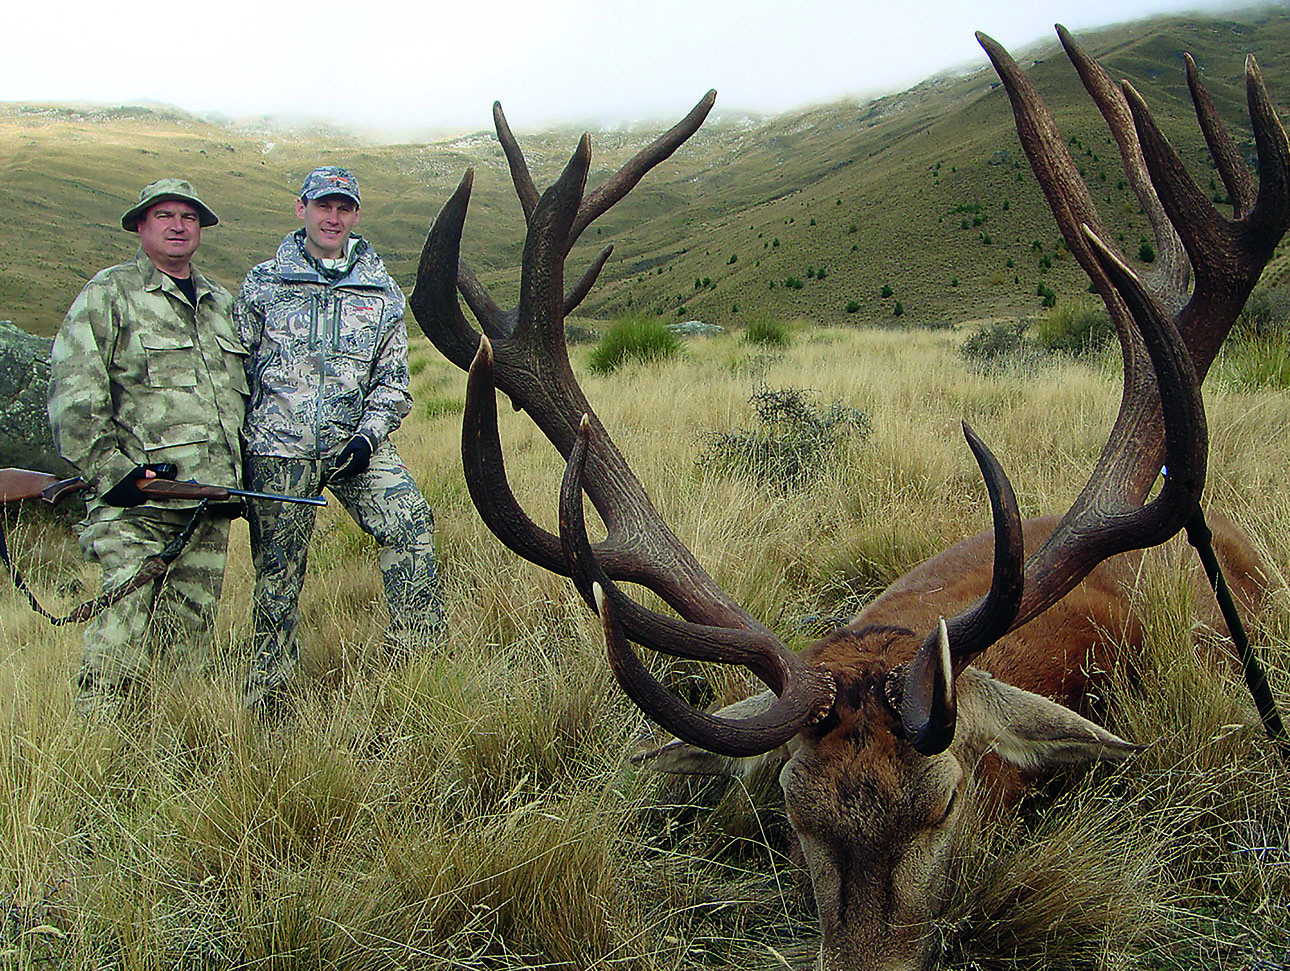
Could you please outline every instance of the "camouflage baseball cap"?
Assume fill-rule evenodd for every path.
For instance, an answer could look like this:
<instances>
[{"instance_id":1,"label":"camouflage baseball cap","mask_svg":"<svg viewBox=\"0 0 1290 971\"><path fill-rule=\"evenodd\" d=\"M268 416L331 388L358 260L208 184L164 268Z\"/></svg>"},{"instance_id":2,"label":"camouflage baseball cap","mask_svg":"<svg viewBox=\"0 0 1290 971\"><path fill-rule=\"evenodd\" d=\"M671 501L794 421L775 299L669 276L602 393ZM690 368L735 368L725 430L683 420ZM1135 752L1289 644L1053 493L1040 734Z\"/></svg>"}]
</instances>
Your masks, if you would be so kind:
<instances>
[{"instance_id":1,"label":"camouflage baseball cap","mask_svg":"<svg viewBox=\"0 0 1290 971\"><path fill-rule=\"evenodd\" d=\"M162 178L151 183L142 189L137 203L123 214L121 221L122 228L131 232L137 231L138 218L155 204L164 201L177 200L186 202L195 207L199 214L200 226L205 227L216 225L219 221L217 215L199 199L188 181L176 178Z\"/></svg>"},{"instance_id":2,"label":"camouflage baseball cap","mask_svg":"<svg viewBox=\"0 0 1290 971\"><path fill-rule=\"evenodd\" d=\"M325 166L314 169L304 180L299 197L307 201L333 195L343 195L353 200L357 205L361 205L361 200L358 180L350 171L337 166Z\"/></svg>"}]
</instances>

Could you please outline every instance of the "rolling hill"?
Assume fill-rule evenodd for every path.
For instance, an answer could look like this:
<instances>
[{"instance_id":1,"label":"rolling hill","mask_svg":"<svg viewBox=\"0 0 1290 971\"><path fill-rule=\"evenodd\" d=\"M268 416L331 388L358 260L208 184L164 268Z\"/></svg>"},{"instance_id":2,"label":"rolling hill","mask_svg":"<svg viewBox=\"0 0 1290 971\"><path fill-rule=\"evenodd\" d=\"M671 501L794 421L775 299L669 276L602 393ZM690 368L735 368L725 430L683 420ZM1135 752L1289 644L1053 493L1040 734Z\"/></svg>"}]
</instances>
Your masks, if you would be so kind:
<instances>
[{"instance_id":1,"label":"rolling hill","mask_svg":"<svg viewBox=\"0 0 1290 971\"><path fill-rule=\"evenodd\" d=\"M1088 282L1064 251L1013 130L1011 111L991 69L931 77L906 92L863 103L839 102L763 119L713 117L696 136L588 231L571 259L570 276L608 241L616 251L581 313L602 319L634 310L737 326L756 314L826 323L935 324L1040 313L1040 282L1066 300L1085 291ZM469 166L477 171L463 254L503 300L516 292L523 225L500 148L489 129L427 144L376 145L336 131L287 129L267 121L235 123L199 118L165 106L0 105L0 315L37 334L52 334L76 291L94 270L129 257L136 247L117 222L143 183L167 174L185 174L224 220L206 236L199 262L230 289L296 224L289 205L304 173L317 164L342 164L358 172L366 196L361 227L409 289L424 236L437 210ZM1244 55L1254 52L1283 119L1290 115L1290 11L1281 8L1218 19L1192 17L1149 20L1080 36L1113 74L1129 78L1144 96L1202 187L1221 196L1187 98L1181 53L1192 52L1237 142L1252 157L1243 92ZM1133 262L1148 232L1105 126L1055 43L1017 56L1049 101L1126 256ZM552 179L577 141L577 131L524 132L522 118L511 118L540 186ZM656 135L662 126L594 132L591 186ZM1290 279L1290 265L1280 252L1264 280L1280 284ZM489 106L480 105L481 125L490 121Z\"/></svg>"}]
</instances>

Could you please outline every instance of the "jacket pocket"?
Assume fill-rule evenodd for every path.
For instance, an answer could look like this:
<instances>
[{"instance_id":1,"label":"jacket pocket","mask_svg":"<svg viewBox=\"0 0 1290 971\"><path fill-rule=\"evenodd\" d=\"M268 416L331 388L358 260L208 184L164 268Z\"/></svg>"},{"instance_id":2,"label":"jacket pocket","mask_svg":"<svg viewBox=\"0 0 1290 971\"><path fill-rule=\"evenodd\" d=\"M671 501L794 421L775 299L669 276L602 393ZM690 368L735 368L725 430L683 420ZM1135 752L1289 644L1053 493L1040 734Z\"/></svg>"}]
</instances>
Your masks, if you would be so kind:
<instances>
[{"instance_id":1,"label":"jacket pocket","mask_svg":"<svg viewBox=\"0 0 1290 971\"><path fill-rule=\"evenodd\" d=\"M149 334L140 336L140 343L143 349L145 361L145 381L151 388L189 388L197 386L197 373L195 363L195 348L191 339L176 336Z\"/></svg>"},{"instance_id":2,"label":"jacket pocket","mask_svg":"<svg viewBox=\"0 0 1290 971\"><path fill-rule=\"evenodd\" d=\"M225 356L225 364L229 377L230 387L242 395L249 397L249 389L246 377L245 364L248 353L247 349L235 338L216 333L215 337L218 344Z\"/></svg>"},{"instance_id":3,"label":"jacket pocket","mask_svg":"<svg viewBox=\"0 0 1290 971\"><path fill-rule=\"evenodd\" d=\"M206 465L210 445L207 433L192 426L180 425L146 443L145 450L147 463L151 464L167 462L176 464L178 470L178 479L191 479Z\"/></svg>"}]
</instances>

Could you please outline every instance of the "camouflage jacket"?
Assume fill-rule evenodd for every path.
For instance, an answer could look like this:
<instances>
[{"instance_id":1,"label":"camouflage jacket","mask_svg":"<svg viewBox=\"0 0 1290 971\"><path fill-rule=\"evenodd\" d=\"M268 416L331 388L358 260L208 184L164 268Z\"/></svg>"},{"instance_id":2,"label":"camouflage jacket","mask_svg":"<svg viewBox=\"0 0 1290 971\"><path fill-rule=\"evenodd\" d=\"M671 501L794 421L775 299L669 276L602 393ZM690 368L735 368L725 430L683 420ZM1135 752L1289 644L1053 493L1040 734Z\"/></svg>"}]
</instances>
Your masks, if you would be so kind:
<instances>
[{"instance_id":1,"label":"camouflage jacket","mask_svg":"<svg viewBox=\"0 0 1290 971\"><path fill-rule=\"evenodd\" d=\"M235 305L235 320L248 351L247 374L252 390L246 425L248 453L255 455L315 459L336 454L355 433L362 432L377 446L396 428L411 407L403 294L367 242L357 236L345 270L327 272L305 252L303 228L285 238L274 257L248 272Z\"/></svg>"},{"instance_id":2,"label":"camouflage jacket","mask_svg":"<svg viewBox=\"0 0 1290 971\"><path fill-rule=\"evenodd\" d=\"M226 290L193 268L198 307L192 307L171 278L155 267L141 249L134 261L102 270L87 283L71 306L53 344L48 412L58 452L81 471L100 496L140 464L175 462L179 478L231 486L240 483L241 461L240 435L247 394L243 348L232 322L232 297ZM165 509L185 505L167 500Z\"/></svg>"}]
</instances>

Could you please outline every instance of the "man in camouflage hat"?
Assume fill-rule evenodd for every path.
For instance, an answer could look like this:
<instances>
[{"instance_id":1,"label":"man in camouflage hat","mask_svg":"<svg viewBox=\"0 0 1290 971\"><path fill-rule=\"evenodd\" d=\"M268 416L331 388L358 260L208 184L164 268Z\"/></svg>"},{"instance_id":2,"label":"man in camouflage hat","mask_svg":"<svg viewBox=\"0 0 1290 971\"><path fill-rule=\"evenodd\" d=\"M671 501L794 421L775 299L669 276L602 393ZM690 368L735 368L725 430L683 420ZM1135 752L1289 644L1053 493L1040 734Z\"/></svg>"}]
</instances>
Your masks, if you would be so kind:
<instances>
[{"instance_id":1,"label":"man in camouflage hat","mask_svg":"<svg viewBox=\"0 0 1290 971\"><path fill-rule=\"evenodd\" d=\"M245 278L234 312L248 354L247 371L252 390L246 425L246 472L248 488L282 494L315 495L326 485L362 529L377 540L390 619L386 646L401 656L442 639L443 609L435 562L432 513L389 437L411 408L403 295L366 239L352 233L361 216L358 180L345 169L327 165L308 173L294 206L302 226L283 240L274 258L253 268ZM256 500L247 507L255 572L254 619L256 650L247 678L247 703L271 708L281 701L298 662L298 601L305 574L307 549L314 523L313 508Z\"/></svg>"},{"instance_id":2,"label":"man in camouflage hat","mask_svg":"<svg viewBox=\"0 0 1290 971\"><path fill-rule=\"evenodd\" d=\"M194 516L195 503L147 501L135 482L158 474L234 486L240 481L240 434L247 393L242 346L232 321L232 295L191 265L204 228L219 223L215 213L198 198L188 181L167 177L147 185L120 221L124 230L138 234L140 249L133 261L102 270L89 281L69 309L52 348L49 419L60 454L77 467L93 488L80 538L82 549L101 565L105 591L130 578L146 557L157 554L182 532ZM113 714L131 697L156 657L180 673L192 673L206 666L223 575L229 528L227 516L202 515L184 549L162 580L137 590L97 616L85 629L82 661L75 681L79 711Z\"/></svg>"}]
</instances>

